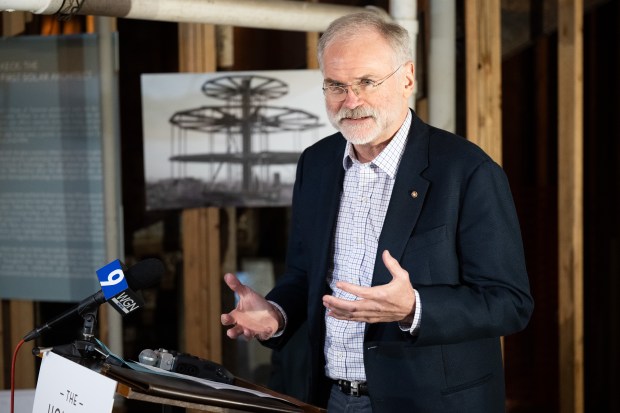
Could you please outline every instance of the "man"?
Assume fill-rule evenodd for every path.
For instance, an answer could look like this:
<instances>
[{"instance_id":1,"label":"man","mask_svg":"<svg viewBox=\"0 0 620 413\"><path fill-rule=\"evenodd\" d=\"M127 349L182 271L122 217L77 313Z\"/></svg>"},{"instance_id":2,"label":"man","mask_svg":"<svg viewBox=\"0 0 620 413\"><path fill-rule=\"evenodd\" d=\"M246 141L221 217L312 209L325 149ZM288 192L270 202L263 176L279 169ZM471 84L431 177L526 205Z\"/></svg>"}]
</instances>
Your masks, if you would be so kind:
<instances>
[{"instance_id":1,"label":"man","mask_svg":"<svg viewBox=\"0 0 620 413\"><path fill-rule=\"evenodd\" d=\"M324 79L325 103L330 120L339 132L306 149L299 160L293 198L293 217L285 273L265 299L240 283L233 274L225 274L226 284L241 297L236 309L220 317L229 337L256 337L272 348L280 348L302 323L307 320L311 362L310 383L311 402L328 407L328 411L393 412L504 412L504 383L500 337L525 328L533 308L526 271L518 221L507 180L501 168L473 143L425 124L407 106L414 89L414 70L407 31L369 12L348 15L333 22L320 39L319 60Z\"/></svg>"}]
</instances>

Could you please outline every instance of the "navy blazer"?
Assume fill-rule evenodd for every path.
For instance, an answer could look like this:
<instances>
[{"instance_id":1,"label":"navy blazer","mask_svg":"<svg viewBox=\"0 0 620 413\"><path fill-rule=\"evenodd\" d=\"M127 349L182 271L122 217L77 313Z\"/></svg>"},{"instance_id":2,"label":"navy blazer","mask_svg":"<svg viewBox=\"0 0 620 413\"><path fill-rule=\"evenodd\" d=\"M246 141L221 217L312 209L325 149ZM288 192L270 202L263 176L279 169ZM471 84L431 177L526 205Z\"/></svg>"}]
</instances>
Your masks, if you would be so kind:
<instances>
[{"instance_id":1,"label":"navy blazer","mask_svg":"<svg viewBox=\"0 0 620 413\"><path fill-rule=\"evenodd\" d=\"M369 391L374 413L406 411L426 413L439 412L503 412L505 395L500 336L511 334L525 328L533 310L518 220L508 182L503 170L476 145L451 133L429 126L413 114L412 124L379 240L372 285L382 285L393 279L381 260L381 252L387 249L409 273L412 284L419 292L422 310L419 332L415 337L401 330L396 322L368 324L364 338L364 359ZM285 273L266 297L282 306L287 315L287 326L282 336L264 342L271 347L279 349L303 322L307 321L311 361L310 384L311 403L325 405L329 392L330 381L324 376L325 360L323 350L325 328L322 295L330 293L326 277L344 177L342 162L346 141L339 132L307 148L300 157L294 189L291 230Z\"/></svg>"}]
</instances>

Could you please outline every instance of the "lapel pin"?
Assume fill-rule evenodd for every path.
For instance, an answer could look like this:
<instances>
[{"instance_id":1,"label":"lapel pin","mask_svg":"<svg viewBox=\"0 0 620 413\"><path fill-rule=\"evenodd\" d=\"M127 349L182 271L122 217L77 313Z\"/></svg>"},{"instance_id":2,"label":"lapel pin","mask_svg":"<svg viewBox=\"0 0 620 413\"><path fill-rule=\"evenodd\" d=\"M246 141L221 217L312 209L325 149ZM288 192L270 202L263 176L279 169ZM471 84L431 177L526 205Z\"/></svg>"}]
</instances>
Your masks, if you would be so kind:
<instances>
[{"instance_id":1,"label":"lapel pin","mask_svg":"<svg viewBox=\"0 0 620 413\"><path fill-rule=\"evenodd\" d=\"M413 190L410 194L413 199L414 197L414 199L418 197L418 192L414 190L414 192Z\"/></svg>"}]
</instances>

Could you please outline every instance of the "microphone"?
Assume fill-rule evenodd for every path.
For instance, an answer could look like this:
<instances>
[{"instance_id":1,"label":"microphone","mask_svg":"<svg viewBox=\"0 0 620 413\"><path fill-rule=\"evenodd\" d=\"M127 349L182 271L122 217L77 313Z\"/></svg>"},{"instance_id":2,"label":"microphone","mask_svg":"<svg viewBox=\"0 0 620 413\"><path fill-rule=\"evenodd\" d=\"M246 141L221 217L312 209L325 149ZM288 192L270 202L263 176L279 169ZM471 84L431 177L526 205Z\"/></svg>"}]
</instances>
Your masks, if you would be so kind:
<instances>
[{"instance_id":1,"label":"microphone","mask_svg":"<svg viewBox=\"0 0 620 413\"><path fill-rule=\"evenodd\" d=\"M52 328L66 319L76 314L82 315L85 311L90 311L107 301L111 303L113 307L124 315L142 306L135 299L136 295L134 291L155 286L159 283L165 271L164 265L159 259L149 258L135 264L123 273L118 260L112 262L97 271L103 289L80 301L77 306L63 313L41 326L34 329L24 336L24 342L30 341L39 337L44 332ZM102 280L102 275L106 275L106 279ZM105 272L111 268L112 272Z\"/></svg>"},{"instance_id":2,"label":"microphone","mask_svg":"<svg viewBox=\"0 0 620 413\"><path fill-rule=\"evenodd\" d=\"M144 301L130 288L123 272L121 264L119 260L115 260L96 271L102 290L105 300L109 302L115 310L124 316L144 306Z\"/></svg>"},{"instance_id":3,"label":"microphone","mask_svg":"<svg viewBox=\"0 0 620 413\"><path fill-rule=\"evenodd\" d=\"M235 380L234 375L221 365L215 362L197 357L189 354L160 348L157 350L145 349L140 352L139 357L139 362L144 365L157 367L164 370L186 375L223 383L234 384Z\"/></svg>"}]
</instances>

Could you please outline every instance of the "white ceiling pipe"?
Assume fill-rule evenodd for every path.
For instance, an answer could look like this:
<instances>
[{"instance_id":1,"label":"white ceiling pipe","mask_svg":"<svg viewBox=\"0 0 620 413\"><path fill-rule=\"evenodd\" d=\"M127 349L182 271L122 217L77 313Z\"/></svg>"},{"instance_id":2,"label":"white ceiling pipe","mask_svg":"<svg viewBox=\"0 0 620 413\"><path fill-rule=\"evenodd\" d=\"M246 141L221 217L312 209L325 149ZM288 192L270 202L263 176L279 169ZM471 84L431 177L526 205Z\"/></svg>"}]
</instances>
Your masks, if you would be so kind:
<instances>
[{"instance_id":1,"label":"white ceiling pipe","mask_svg":"<svg viewBox=\"0 0 620 413\"><path fill-rule=\"evenodd\" d=\"M456 0L437 0L429 3L431 20L430 25L430 37L428 67L428 83L429 123L440 128L454 132L456 127Z\"/></svg>"},{"instance_id":2,"label":"white ceiling pipe","mask_svg":"<svg viewBox=\"0 0 620 413\"><path fill-rule=\"evenodd\" d=\"M39 14L52 14L62 6L62 0L0 0L0 11L24 11Z\"/></svg>"},{"instance_id":3,"label":"white ceiling pipe","mask_svg":"<svg viewBox=\"0 0 620 413\"><path fill-rule=\"evenodd\" d=\"M77 14L163 21L203 23L267 29L320 32L325 30L329 23L337 18L347 14L368 9L366 8L286 0L159 0L85 0ZM55 14L59 12L66 14L67 10L60 10L64 0L0 0L0 10L11 10L28 11L38 14ZM377 8L372 9L383 14L388 18L387 13ZM70 5L74 2L65 2Z\"/></svg>"},{"instance_id":4,"label":"white ceiling pipe","mask_svg":"<svg viewBox=\"0 0 620 413\"><path fill-rule=\"evenodd\" d=\"M410 36L412 53L414 65L415 67L416 59L416 51L417 37L419 30L419 25L417 17L417 0L391 0L390 5L390 14L393 20L398 23L406 29ZM415 92L410 100L410 106L415 109ZM417 82L414 87L414 90L417 91Z\"/></svg>"}]
</instances>

